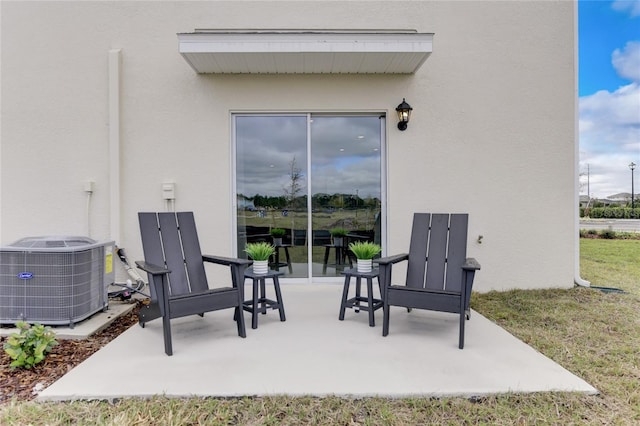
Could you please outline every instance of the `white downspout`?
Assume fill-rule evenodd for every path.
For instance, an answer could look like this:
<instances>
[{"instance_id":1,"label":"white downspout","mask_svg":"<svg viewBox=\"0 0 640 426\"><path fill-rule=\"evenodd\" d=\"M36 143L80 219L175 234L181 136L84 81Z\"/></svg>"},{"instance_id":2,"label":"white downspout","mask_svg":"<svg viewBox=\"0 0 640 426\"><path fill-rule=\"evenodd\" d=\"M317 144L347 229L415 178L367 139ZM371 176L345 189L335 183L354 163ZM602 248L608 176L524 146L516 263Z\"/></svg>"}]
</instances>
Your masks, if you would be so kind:
<instances>
[{"instance_id":1,"label":"white downspout","mask_svg":"<svg viewBox=\"0 0 640 426\"><path fill-rule=\"evenodd\" d=\"M578 26L578 2L573 2L574 10L574 90L574 178L574 233L575 237L574 282L577 286L590 287L591 283L580 276L580 224L579 205L580 201L579 192L579 132L579 91L578 87L579 71L579 58L578 51L579 47Z\"/></svg>"},{"instance_id":2,"label":"white downspout","mask_svg":"<svg viewBox=\"0 0 640 426\"><path fill-rule=\"evenodd\" d=\"M121 242L120 233L121 228L120 219L120 120L120 91L121 69L121 49L111 49L109 52L108 68L109 114L109 149L110 203L110 238L119 243Z\"/></svg>"}]
</instances>

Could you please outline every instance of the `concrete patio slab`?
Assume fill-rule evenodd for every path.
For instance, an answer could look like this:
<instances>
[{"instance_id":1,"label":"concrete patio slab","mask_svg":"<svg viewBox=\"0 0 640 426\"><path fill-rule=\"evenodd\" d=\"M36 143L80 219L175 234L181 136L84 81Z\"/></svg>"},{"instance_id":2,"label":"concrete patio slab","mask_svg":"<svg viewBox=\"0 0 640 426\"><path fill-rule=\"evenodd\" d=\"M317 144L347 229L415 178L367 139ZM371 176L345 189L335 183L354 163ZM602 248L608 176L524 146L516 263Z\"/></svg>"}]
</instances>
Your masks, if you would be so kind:
<instances>
[{"instance_id":1,"label":"concrete patio slab","mask_svg":"<svg viewBox=\"0 0 640 426\"><path fill-rule=\"evenodd\" d=\"M512 392L574 391L592 394L598 392L592 386L474 311L467 325L465 350L457 348L458 320L456 315L414 310L410 313L401 308L392 308L390 334L386 338L381 336L382 310L376 311L376 327L369 327L366 312L347 311L344 322L338 320L342 286L333 284L295 285L282 284L287 320L281 323L276 310L260 316L257 330L251 329L250 315L246 314L247 338L238 338L231 310L208 313L202 318L196 316L172 320L174 356L164 355L161 320L157 320L142 328L135 325L41 393L37 400L109 399L161 395L171 397L204 396L221 397L282 395L410 397L476 396Z\"/></svg>"}]
</instances>

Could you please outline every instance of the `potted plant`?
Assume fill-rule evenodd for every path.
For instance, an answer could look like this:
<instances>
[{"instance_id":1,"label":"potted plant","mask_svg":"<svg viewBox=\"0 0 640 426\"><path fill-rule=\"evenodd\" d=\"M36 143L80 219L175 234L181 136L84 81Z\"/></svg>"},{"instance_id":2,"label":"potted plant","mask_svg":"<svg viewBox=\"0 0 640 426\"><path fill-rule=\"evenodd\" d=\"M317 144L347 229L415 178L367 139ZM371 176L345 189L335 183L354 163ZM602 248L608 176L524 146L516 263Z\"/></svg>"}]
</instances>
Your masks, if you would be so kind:
<instances>
[{"instance_id":1,"label":"potted plant","mask_svg":"<svg viewBox=\"0 0 640 426\"><path fill-rule=\"evenodd\" d=\"M275 250L274 246L266 242L257 242L255 243L247 243L244 251L247 253L250 258L254 261L253 266L253 272L256 274L266 274L268 271L268 265L269 259L273 254Z\"/></svg>"},{"instance_id":2,"label":"potted plant","mask_svg":"<svg viewBox=\"0 0 640 426\"><path fill-rule=\"evenodd\" d=\"M282 239L286 233L285 229L279 228L272 228L270 231L270 235L272 236L273 240L275 246L281 246L282 244Z\"/></svg>"},{"instance_id":3,"label":"potted plant","mask_svg":"<svg viewBox=\"0 0 640 426\"><path fill-rule=\"evenodd\" d=\"M342 247L343 245L343 238L347 235L348 231L346 229L338 227L339 228L334 228L330 230L330 233L333 239L333 244L337 247Z\"/></svg>"},{"instance_id":4,"label":"potted plant","mask_svg":"<svg viewBox=\"0 0 640 426\"><path fill-rule=\"evenodd\" d=\"M357 241L349 244L349 248L354 255L356 256L357 260L357 268L358 272L371 272L372 268L372 261L373 257L377 255L381 250L381 246L375 243L368 241Z\"/></svg>"}]
</instances>

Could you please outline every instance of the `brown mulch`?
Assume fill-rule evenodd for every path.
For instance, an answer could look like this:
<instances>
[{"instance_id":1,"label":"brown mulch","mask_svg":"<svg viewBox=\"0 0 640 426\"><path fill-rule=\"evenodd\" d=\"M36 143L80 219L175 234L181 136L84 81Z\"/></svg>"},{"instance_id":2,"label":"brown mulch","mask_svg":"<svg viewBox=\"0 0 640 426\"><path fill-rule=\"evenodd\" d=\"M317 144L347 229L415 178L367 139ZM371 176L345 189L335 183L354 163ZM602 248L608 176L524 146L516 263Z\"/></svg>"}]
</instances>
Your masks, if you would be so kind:
<instances>
[{"instance_id":1,"label":"brown mulch","mask_svg":"<svg viewBox=\"0 0 640 426\"><path fill-rule=\"evenodd\" d=\"M44 389L50 385L112 340L136 323L138 319L137 315L139 304L131 312L118 318L104 330L83 340L59 340L57 345L47 355L44 361L30 369L19 368L11 369L10 364L11 360L4 350L0 350L0 404L5 403L13 398L23 401L34 399L37 395L33 388ZM5 338L0 338L0 348L4 346Z\"/></svg>"}]
</instances>

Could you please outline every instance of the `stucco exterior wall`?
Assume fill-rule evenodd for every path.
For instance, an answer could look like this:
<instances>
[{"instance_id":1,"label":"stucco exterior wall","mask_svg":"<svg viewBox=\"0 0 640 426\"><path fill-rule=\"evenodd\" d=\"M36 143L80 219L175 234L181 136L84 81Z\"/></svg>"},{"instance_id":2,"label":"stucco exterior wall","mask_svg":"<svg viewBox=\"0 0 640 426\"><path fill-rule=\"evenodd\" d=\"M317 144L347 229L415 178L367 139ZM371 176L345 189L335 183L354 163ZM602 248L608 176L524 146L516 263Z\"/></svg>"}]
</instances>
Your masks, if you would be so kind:
<instances>
[{"instance_id":1,"label":"stucco exterior wall","mask_svg":"<svg viewBox=\"0 0 640 426\"><path fill-rule=\"evenodd\" d=\"M109 111L108 56L110 49L121 49L122 64L120 97L121 182L119 246L125 247L133 260L142 258L136 212L165 209L160 186L166 179L176 182L176 209L196 212L203 252L232 255L231 112L262 112L370 111L387 112L388 253L407 251L411 216L414 211L470 213L469 253L483 264L474 286L476 290L573 286L576 243L574 223L575 133L574 4L566 1L494 2L415 1L411 2L15 2L1 2L1 85L2 105L0 243L6 244L28 235L86 235L88 208L93 239L115 238L110 227ZM178 54L176 32L190 32L197 28L413 29L435 33L433 54L415 75L197 75ZM396 130L394 107L405 97L414 109L407 132ZM96 182L89 204L82 185L88 180Z\"/></svg>"}]
</instances>

